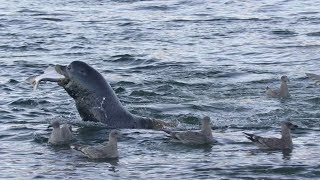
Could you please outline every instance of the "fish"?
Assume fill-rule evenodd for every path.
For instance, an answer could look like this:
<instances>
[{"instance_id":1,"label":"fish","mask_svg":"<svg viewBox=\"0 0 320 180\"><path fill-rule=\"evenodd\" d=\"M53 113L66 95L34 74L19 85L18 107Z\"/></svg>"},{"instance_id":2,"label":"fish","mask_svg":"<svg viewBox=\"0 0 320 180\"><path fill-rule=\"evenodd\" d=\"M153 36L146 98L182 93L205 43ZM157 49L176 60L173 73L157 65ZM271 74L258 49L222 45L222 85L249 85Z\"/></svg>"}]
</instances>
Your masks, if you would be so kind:
<instances>
[{"instance_id":1,"label":"fish","mask_svg":"<svg viewBox=\"0 0 320 180\"><path fill-rule=\"evenodd\" d=\"M50 66L45 69L43 74L31 76L25 80L33 86L33 90L36 90L38 87L40 82L43 81L58 82L60 80L65 78L64 76L60 74L56 71L55 66Z\"/></svg>"}]
</instances>

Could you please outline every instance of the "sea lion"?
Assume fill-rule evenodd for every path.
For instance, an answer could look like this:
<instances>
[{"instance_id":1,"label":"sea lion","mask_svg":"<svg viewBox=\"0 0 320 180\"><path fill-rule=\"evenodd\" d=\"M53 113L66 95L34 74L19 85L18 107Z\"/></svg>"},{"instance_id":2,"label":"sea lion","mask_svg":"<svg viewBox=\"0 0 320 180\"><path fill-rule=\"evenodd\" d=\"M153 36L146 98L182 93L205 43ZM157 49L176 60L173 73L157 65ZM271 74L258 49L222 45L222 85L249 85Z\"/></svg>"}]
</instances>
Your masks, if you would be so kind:
<instances>
[{"instance_id":1,"label":"sea lion","mask_svg":"<svg viewBox=\"0 0 320 180\"><path fill-rule=\"evenodd\" d=\"M164 126L171 125L162 121L138 116L132 114L125 108L123 106L116 95L114 91L102 75L95 69L84 62L80 61L73 61L68 66L56 65L55 68L57 72L65 77L57 82L58 84L64 88L67 92L75 101L76 107L81 117L85 121L92 121L105 123L111 128L127 128L150 129L162 129Z\"/></svg>"}]
</instances>

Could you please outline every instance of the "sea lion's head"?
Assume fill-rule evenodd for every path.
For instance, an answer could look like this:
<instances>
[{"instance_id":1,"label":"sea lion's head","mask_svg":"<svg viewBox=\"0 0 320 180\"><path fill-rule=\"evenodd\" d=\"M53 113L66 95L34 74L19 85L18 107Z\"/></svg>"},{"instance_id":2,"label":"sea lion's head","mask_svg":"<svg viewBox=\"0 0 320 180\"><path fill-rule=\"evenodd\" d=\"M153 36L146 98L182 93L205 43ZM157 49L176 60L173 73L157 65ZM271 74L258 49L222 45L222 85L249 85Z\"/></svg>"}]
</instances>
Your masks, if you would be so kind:
<instances>
[{"instance_id":1,"label":"sea lion's head","mask_svg":"<svg viewBox=\"0 0 320 180\"><path fill-rule=\"evenodd\" d=\"M56 65L55 68L57 72L66 77L61 80L57 83L61 86L64 87L71 97L75 98L84 96L95 91L101 87L101 84L106 84L106 83L103 77L100 73L90 66L84 62L80 61L74 61L69 64L70 65L65 66L61 65Z\"/></svg>"}]
</instances>

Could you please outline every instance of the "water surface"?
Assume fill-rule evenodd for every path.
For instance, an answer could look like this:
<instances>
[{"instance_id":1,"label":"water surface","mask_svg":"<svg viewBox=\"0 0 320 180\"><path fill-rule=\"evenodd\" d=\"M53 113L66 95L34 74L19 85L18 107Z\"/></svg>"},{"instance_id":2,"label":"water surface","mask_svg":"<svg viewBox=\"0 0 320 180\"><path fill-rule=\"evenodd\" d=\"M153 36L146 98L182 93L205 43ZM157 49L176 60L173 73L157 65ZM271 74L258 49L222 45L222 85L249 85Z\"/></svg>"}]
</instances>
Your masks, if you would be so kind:
<instances>
[{"instance_id":1,"label":"water surface","mask_svg":"<svg viewBox=\"0 0 320 180\"><path fill-rule=\"evenodd\" d=\"M319 73L320 32L319 28L320 18L318 2L308 0L304 1L292 0L235 1L223 0L212 1L206 0L197 1L171 0L164 1L114 0L110 1L86 0L79 1L63 0L44 0L16 1L1 2L0 9L0 138L1 178L6 179L42 178L49 179L61 178L130 179L204 179L221 178L286 179L319 178L320 174L319 152L320 118L319 106L320 100L320 87L306 77L304 72ZM90 124L82 123L73 101L62 88L54 83L41 84L39 90L33 92L31 86L24 81L27 77L40 73L51 64L68 64L75 60L85 61L101 72L114 89L125 107L135 114L170 121L180 121L179 129L198 129L199 119L206 115L211 116L215 136L220 142L211 146L191 147L170 142L163 132L147 130L120 130L124 134L119 144L120 158L115 161L93 161L66 147L56 148L35 140L34 134L48 134L47 124L55 119L74 124L76 140L84 144L95 144L105 141L109 130L101 128L92 128ZM261 135L278 136L280 122L289 118L301 128L293 132L294 150L290 152L260 150L245 139L242 132L255 132ZM286 74L290 80L289 86L291 98L287 100L271 99L264 96L266 86L279 87L279 78Z\"/></svg>"}]
</instances>

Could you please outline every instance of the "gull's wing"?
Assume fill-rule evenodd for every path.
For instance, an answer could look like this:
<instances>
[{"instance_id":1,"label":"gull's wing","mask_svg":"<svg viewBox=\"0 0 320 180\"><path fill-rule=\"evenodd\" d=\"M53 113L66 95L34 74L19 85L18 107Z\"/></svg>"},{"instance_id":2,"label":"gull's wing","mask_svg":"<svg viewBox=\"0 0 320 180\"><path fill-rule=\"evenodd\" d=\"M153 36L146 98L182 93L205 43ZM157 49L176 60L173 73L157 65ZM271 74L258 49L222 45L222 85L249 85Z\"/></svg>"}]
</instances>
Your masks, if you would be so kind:
<instances>
[{"instance_id":1,"label":"gull's wing","mask_svg":"<svg viewBox=\"0 0 320 180\"><path fill-rule=\"evenodd\" d=\"M67 141L72 141L72 133L70 129L72 127L66 124L64 124L63 126L62 124L61 130L61 134L64 140Z\"/></svg>"},{"instance_id":2,"label":"gull's wing","mask_svg":"<svg viewBox=\"0 0 320 180\"><path fill-rule=\"evenodd\" d=\"M267 87L266 91L266 95L272 97L279 97L279 90L273 90L268 87Z\"/></svg>"},{"instance_id":3,"label":"gull's wing","mask_svg":"<svg viewBox=\"0 0 320 180\"><path fill-rule=\"evenodd\" d=\"M315 74L311 73L306 73L307 77L308 77L313 80L318 84L320 83L320 75Z\"/></svg>"},{"instance_id":4,"label":"gull's wing","mask_svg":"<svg viewBox=\"0 0 320 180\"><path fill-rule=\"evenodd\" d=\"M252 141L252 142L258 146L263 148L274 149L282 149L282 141L278 138L266 138L252 134L246 133L244 133L248 139Z\"/></svg>"},{"instance_id":5,"label":"gull's wing","mask_svg":"<svg viewBox=\"0 0 320 180\"><path fill-rule=\"evenodd\" d=\"M104 155L103 147L102 145L92 146L73 145L72 147L71 145L72 148L81 152L85 155L89 157L90 158L105 158L105 153Z\"/></svg>"},{"instance_id":6,"label":"gull's wing","mask_svg":"<svg viewBox=\"0 0 320 180\"><path fill-rule=\"evenodd\" d=\"M266 138L260 137L259 139L259 143L266 147L270 149L282 149L283 146L281 145L283 144L281 140L277 138Z\"/></svg>"},{"instance_id":7,"label":"gull's wing","mask_svg":"<svg viewBox=\"0 0 320 180\"><path fill-rule=\"evenodd\" d=\"M201 132L191 131L187 131L185 132L172 132L171 135L174 138L180 141L185 144L204 144L209 142L209 138L208 138L203 134Z\"/></svg>"}]
</instances>

